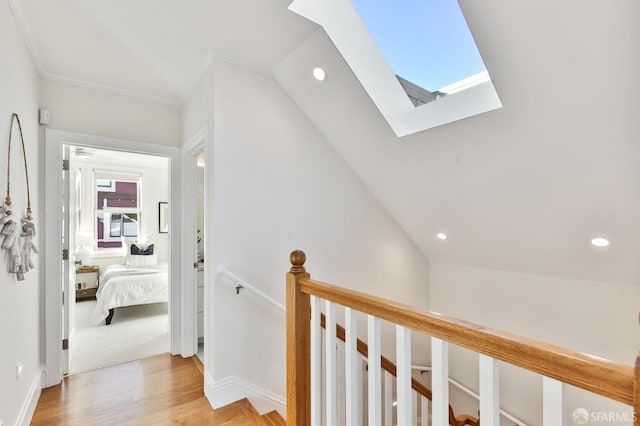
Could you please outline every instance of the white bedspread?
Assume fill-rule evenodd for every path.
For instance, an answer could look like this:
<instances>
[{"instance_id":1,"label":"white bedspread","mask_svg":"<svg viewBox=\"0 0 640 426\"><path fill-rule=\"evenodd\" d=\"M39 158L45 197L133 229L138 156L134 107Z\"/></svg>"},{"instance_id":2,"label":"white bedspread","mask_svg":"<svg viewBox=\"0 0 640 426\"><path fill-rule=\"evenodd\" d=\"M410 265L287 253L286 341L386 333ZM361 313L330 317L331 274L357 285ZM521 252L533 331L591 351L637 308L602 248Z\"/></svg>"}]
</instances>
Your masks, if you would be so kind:
<instances>
[{"instance_id":1,"label":"white bedspread","mask_svg":"<svg viewBox=\"0 0 640 426\"><path fill-rule=\"evenodd\" d=\"M168 264L162 264L154 267L140 268L130 268L125 265L118 264L107 266L100 277L100 284L96 295L97 303L91 319L94 324L100 324L108 315L110 309L120 307L163 302L168 302Z\"/></svg>"}]
</instances>

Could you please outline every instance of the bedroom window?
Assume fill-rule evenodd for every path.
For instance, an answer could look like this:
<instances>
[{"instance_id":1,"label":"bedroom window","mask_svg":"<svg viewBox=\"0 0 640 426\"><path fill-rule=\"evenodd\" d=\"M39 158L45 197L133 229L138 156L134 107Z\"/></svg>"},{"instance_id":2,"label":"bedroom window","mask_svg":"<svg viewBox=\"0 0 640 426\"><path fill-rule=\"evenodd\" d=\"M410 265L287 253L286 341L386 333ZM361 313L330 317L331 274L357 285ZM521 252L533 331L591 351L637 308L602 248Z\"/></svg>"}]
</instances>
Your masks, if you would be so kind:
<instances>
[{"instance_id":1,"label":"bedroom window","mask_svg":"<svg viewBox=\"0 0 640 426\"><path fill-rule=\"evenodd\" d=\"M96 173L96 233L97 249L122 248L121 237L137 238L140 232L140 209L139 205L140 195L140 176L108 176L109 173Z\"/></svg>"}]
</instances>

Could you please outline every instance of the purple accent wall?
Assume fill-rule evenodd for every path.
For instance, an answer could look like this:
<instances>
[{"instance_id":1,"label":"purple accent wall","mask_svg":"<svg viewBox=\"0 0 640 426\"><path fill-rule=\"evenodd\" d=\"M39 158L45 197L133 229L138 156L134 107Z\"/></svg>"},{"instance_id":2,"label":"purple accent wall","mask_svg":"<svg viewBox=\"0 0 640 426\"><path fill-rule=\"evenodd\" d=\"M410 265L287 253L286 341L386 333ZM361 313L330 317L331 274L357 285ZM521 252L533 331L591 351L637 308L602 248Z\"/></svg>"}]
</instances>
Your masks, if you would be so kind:
<instances>
[{"instance_id":1,"label":"purple accent wall","mask_svg":"<svg viewBox=\"0 0 640 426\"><path fill-rule=\"evenodd\" d=\"M98 242L98 248L118 248L122 247L122 246L121 242L117 241L119 242Z\"/></svg>"},{"instance_id":2,"label":"purple accent wall","mask_svg":"<svg viewBox=\"0 0 640 426\"><path fill-rule=\"evenodd\" d=\"M116 192L109 192L97 191L97 208L102 210L105 197L107 200L107 207L116 208L120 207L129 208L138 208L137 191L137 182L120 182L116 181Z\"/></svg>"}]
</instances>

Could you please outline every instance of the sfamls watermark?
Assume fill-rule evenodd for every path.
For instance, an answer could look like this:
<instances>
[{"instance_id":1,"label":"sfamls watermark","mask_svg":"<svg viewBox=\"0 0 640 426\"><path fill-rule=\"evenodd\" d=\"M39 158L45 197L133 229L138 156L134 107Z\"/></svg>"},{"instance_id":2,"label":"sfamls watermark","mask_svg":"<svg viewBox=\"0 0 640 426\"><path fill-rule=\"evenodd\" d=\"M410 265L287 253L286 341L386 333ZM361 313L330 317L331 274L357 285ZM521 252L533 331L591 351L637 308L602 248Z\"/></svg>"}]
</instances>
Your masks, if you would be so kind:
<instances>
[{"instance_id":1,"label":"sfamls watermark","mask_svg":"<svg viewBox=\"0 0 640 426\"><path fill-rule=\"evenodd\" d=\"M582 425L586 424L590 422L595 423L609 423L632 422L636 421L636 416L633 412L599 411L589 411L583 408L578 408L573 411L572 418L575 424Z\"/></svg>"}]
</instances>

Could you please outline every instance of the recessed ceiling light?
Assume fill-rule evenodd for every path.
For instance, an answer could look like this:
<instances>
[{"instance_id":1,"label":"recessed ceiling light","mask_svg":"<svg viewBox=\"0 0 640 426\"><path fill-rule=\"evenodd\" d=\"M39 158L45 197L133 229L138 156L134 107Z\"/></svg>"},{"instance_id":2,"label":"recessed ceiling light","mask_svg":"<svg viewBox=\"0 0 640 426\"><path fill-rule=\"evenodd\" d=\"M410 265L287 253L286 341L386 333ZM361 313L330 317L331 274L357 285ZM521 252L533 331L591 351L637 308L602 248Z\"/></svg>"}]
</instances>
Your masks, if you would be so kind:
<instances>
[{"instance_id":1,"label":"recessed ceiling light","mask_svg":"<svg viewBox=\"0 0 640 426\"><path fill-rule=\"evenodd\" d=\"M327 76L325 69L319 66L317 66L313 68L312 73L314 78L319 81L322 81L326 80Z\"/></svg>"},{"instance_id":2,"label":"recessed ceiling light","mask_svg":"<svg viewBox=\"0 0 640 426\"><path fill-rule=\"evenodd\" d=\"M603 237L594 237L596 238L592 238L590 242L594 247L603 248L607 247L611 244L609 240Z\"/></svg>"},{"instance_id":3,"label":"recessed ceiling light","mask_svg":"<svg viewBox=\"0 0 640 426\"><path fill-rule=\"evenodd\" d=\"M436 237L440 240L444 240L448 239L448 235L442 232L440 232L436 234Z\"/></svg>"}]
</instances>

